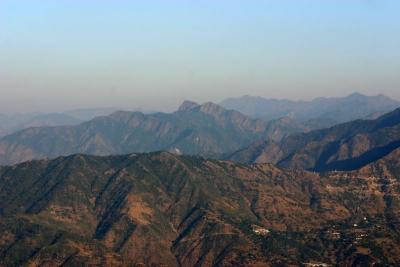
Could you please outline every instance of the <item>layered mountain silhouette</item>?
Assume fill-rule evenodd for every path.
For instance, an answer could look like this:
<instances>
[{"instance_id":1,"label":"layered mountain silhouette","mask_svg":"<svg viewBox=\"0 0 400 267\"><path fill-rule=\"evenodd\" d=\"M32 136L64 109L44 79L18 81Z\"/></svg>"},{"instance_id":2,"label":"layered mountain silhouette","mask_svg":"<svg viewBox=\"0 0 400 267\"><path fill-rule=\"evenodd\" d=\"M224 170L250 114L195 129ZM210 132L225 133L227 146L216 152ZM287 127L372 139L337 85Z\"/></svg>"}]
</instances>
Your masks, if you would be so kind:
<instances>
[{"instance_id":1,"label":"layered mountain silhouette","mask_svg":"<svg viewBox=\"0 0 400 267\"><path fill-rule=\"evenodd\" d=\"M48 114L36 114L14 115L0 115L0 138L6 135L20 130L32 127L49 126L74 125L78 124L83 121L73 116L61 113L50 113Z\"/></svg>"},{"instance_id":2,"label":"layered mountain silhouette","mask_svg":"<svg viewBox=\"0 0 400 267\"><path fill-rule=\"evenodd\" d=\"M146 152L162 150L171 150L177 153L211 155L221 153L232 152L251 143L255 140L270 136L276 139L281 138L298 129L281 130L280 125L286 125L278 120L269 124L261 120L252 119L236 111L227 110L213 103L207 103L200 105L190 102L184 102L177 112L171 113L163 113L145 114L138 112L131 112L119 111L107 116L99 117L76 126L46 127L29 128L5 137L0 140L0 164L10 164L38 158L53 158L58 156L79 153L102 155L121 154L135 152Z\"/></svg>"},{"instance_id":3,"label":"layered mountain silhouette","mask_svg":"<svg viewBox=\"0 0 400 267\"><path fill-rule=\"evenodd\" d=\"M109 115L121 109L115 107L111 107L105 108L107 107L104 108L91 108L77 109L64 111L63 113L70 116L78 119L82 121L87 121L92 119L96 117L105 116Z\"/></svg>"},{"instance_id":4,"label":"layered mountain silhouette","mask_svg":"<svg viewBox=\"0 0 400 267\"><path fill-rule=\"evenodd\" d=\"M83 122L102 116L107 116L119 110L121 110L117 108L92 108L69 110L57 113L27 113L7 115L5 114L0 114L0 138L5 136L24 129L34 127L55 126L59 126L76 125ZM150 111L140 109L136 110L134 111L139 111L146 114L150 113Z\"/></svg>"},{"instance_id":5,"label":"layered mountain silhouette","mask_svg":"<svg viewBox=\"0 0 400 267\"><path fill-rule=\"evenodd\" d=\"M353 120L367 118L373 118L393 110L400 107L400 102L392 99L383 95L372 96L368 96L358 93L354 93L346 97L334 98L317 98L311 101L296 101L272 99L268 99L260 97L246 96L238 98L233 98L227 99L221 102L222 106L229 109L237 110L249 116L256 118L260 118L268 120L284 117L290 117L303 123L309 124L313 125L314 129L328 127L338 123L347 122Z\"/></svg>"},{"instance_id":6,"label":"layered mountain silhouette","mask_svg":"<svg viewBox=\"0 0 400 267\"><path fill-rule=\"evenodd\" d=\"M280 142L262 141L257 142L246 148L236 152L228 157L230 159L243 162L269 162L285 168L298 168L317 171L346 170L354 170L380 159L400 147L400 109L397 109L374 120L358 120L334 126L326 129L313 131L309 133L297 134L284 138Z\"/></svg>"},{"instance_id":7,"label":"layered mountain silhouette","mask_svg":"<svg viewBox=\"0 0 400 267\"><path fill-rule=\"evenodd\" d=\"M71 266L92 265L115 266L255 266L325 264L354 265L395 265L400 262L400 246L397 228L399 216L399 193L398 178L391 175L399 170L399 154L392 155L375 164L354 172L317 174L300 171L284 171L269 164L245 165L190 156L180 156L166 152L107 157L76 155L49 160L33 161L10 167L0 167L0 266ZM389 162L391 171L382 172Z\"/></svg>"}]
</instances>

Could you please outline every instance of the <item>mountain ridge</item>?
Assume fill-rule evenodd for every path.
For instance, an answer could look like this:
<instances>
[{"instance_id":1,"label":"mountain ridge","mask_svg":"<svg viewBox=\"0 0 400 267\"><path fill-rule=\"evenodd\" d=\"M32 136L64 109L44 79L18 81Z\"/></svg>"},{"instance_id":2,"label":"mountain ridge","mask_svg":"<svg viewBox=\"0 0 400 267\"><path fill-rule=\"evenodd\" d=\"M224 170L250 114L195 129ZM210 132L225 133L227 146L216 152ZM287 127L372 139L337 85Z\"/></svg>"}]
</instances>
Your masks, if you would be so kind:
<instances>
[{"instance_id":1,"label":"mountain ridge","mask_svg":"<svg viewBox=\"0 0 400 267\"><path fill-rule=\"evenodd\" d=\"M220 104L226 108L237 110L251 117L269 120L287 116L291 117L301 122L305 122L309 120L321 118L334 120L340 123L367 117L374 113L385 113L400 107L400 101L392 99L384 95L368 96L358 93L353 93L345 97L339 97L325 98L321 97L308 101L302 100L298 101L294 101L283 99L270 99L261 97L245 96L237 98L230 98L222 101Z\"/></svg>"},{"instance_id":2,"label":"mountain ridge","mask_svg":"<svg viewBox=\"0 0 400 267\"><path fill-rule=\"evenodd\" d=\"M319 174L302 171L286 171L269 164L244 165L225 161L209 160L194 156L179 156L166 152L101 157L78 154L54 159L33 161L7 167L0 167L0 232L5 242L0 241L0 266L31 265L40 266L52 264L71 266L86 264L116 266L154 265L159 266L244 266L297 265L305 263L334 264L395 264L399 262L397 231L390 226L399 221L400 215L397 208L400 204L398 179L387 173L380 175L378 171L387 164L383 160L373 173L365 168L357 172ZM392 166L393 171L400 171L399 159L396 154L387 159L396 161ZM382 235L386 237L386 243L380 242ZM386 186L378 186L384 182Z\"/></svg>"},{"instance_id":3,"label":"mountain ridge","mask_svg":"<svg viewBox=\"0 0 400 267\"><path fill-rule=\"evenodd\" d=\"M258 142L227 157L238 161L249 162L269 162L274 163L281 167L290 168L300 168L318 171L336 170L351 170L359 168L381 158L400 146L400 108L379 117L380 118L373 120L358 120L346 123L336 125L330 128L292 135L283 139L280 143L275 143L270 141L264 142Z\"/></svg>"},{"instance_id":4,"label":"mountain ridge","mask_svg":"<svg viewBox=\"0 0 400 267\"><path fill-rule=\"evenodd\" d=\"M132 152L147 152L161 150L178 150L190 154L214 154L237 150L238 148L250 143L254 140L264 138L267 122L252 119L236 111L225 110L217 105L209 102L186 110L179 110L173 113L161 113L145 114L138 112L117 111L107 116L102 116L73 127L43 127L27 129L5 137L0 140L0 164L6 164L15 163L31 159L47 157L53 158L57 156L78 153L84 153L101 155L120 154Z\"/></svg>"},{"instance_id":5,"label":"mountain ridge","mask_svg":"<svg viewBox=\"0 0 400 267\"><path fill-rule=\"evenodd\" d=\"M0 115L0 138L10 134L24 129L33 127L50 126L73 125L77 125L83 121L79 119L64 113L49 113L47 114L36 114L14 115Z\"/></svg>"}]
</instances>

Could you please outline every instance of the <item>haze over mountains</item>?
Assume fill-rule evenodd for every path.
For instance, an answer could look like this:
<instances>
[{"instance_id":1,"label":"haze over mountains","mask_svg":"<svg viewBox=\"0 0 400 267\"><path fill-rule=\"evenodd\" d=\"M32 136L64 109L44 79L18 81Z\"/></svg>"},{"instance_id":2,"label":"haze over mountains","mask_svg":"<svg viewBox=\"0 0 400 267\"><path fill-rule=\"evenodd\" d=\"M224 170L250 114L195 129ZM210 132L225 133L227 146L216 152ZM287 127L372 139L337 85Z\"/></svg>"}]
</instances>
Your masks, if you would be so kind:
<instances>
[{"instance_id":1,"label":"haze over mountains","mask_svg":"<svg viewBox=\"0 0 400 267\"><path fill-rule=\"evenodd\" d=\"M400 1L310 1L306 0L230 1L67 1L0 0L0 267L368 267L400 266L400 18Z\"/></svg>"},{"instance_id":2,"label":"haze over mountains","mask_svg":"<svg viewBox=\"0 0 400 267\"><path fill-rule=\"evenodd\" d=\"M0 114L0 137L7 135L20 130L32 127L47 126L52 126L71 125L78 124L82 122L80 119L70 116L66 114L56 113L51 113L47 114L38 114L10 115L4 115Z\"/></svg>"},{"instance_id":3,"label":"haze over mountains","mask_svg":"<svg viewBox=\"0 0 400 267\"><path fill-rule=\"evenodd\" d=\"M253 119L233 110L227 110L218 105L209 102L202 105L188 101L183 103L177 111L172 113L161 113L145 114L138 112L119 111L107 116L101 116L75 126L47 127L39 127L26 129L4 137L0 141L0 164L11 164L33 159L50 158L77 153L84 153L98 155L106 155L137 152L148 152L161 150L174 151L179 154L197 154L212 156L234 152L260 140L278 142L292 134L306 132L333 124L333 120L320 117L316 118L310 118L305 122L300 122L287 116L267 122L259 119ZM382 96L370 97L355 94L340 100L334 99L327 99L317 102L340 102L336 106L336 112L340 114L343 103L351 103L359 116L364 117L378 113L385 109L389 109L396 102ZM105 110L95 111L73 111L69 114L81 114L81 118L87 118ZM380 99L377 103L365 109L365 101L370 102L375 98ZM356 116L350 113L349 117Z\"/></svg>"},{"instance_id":4,"label":"haze over mountains","mask_svg":"<svg viewBox=\"0 0 400 267\"><path fill-rule=\"evenodd\" d=\"M161 150L172 150L178 153L195 154L212 154L232 152L261 138L266 134L267 122L251 119L235 111L228 111L212 103L208 103L201 105L187 106L188 102L183 104L179 110L171 114L163 113L145 114L138 112L129 112L121 111L113 113L109 116L99 117L76 126L30 128L5 137L0 142L0 162L4 164L14 163L32 159L48 157L52 158L62 155L81 153L100 155L120 154L135 152L147 152Z\"/></svg>"},{"instance_id":5,"label":"haze over mountains","mask_svg":"<svg viewBox=\"0 0 400 267\"><path fill-rule=\"evenodd\" d=\"M0 165L20 164L0 168L0 266L79 266L83 265L106 266L263 266L290 265L391 266L400 263L400 144L400 107L378 117L386 108L387 101L364 108L365 101L354 101L359 95L352 95L340 101L335 114L342 117L340 107L351 97L354 109L362 110L348 115L376 119L355 120L323 129L319 128L334 122L327 116L306 117L284 116L268 121L251 117L210 102L202 104L186 101L175 112L145 114L140 112L118 111L75 125L47 127L32 127L0 138ZM204 158L223 157L226 161ZM83 110L83 116L92 114Z\"/></svg>"},{"instance_id":6,"label":"haze over mountains","mask_svg":"<svg viewBox=\"0 0 400 267\"><path fill-rule=\"evenodd\" d=\"M0 137L2 137L24 129L34 127L53 126L57 126L76 125L85 121L87 121L100 116L106 116L120 109L116 108L88 108L86 109L82 109L70 110L57 113L36 113L14 114L8 115L4 114L0 114ZM144 111L143 109L142 113L151 113L148 111ZM138 111L141 109L135 109Z\"/></svg>"},{"instance_id":7,"label":"haze over mountains","mask_svg":"<svg viewBox=\"0 0 400 267\"><path fill-rule=\"evenodd\" d=\"M398 230L400 201L399 178L399 150L379 161L356 172L317 174L300 171L285 171L268 164L254 165L245 165L186 156L179 156L165 152L104 157L77 155L50 160L34 161L0 169L0 266L46 266L51 265L74 266L82 265L133 266L254 266L312 264L336 264L349 266L394 265L400 261Z\"/></svg>"},{"instance_id":8,"label":"haze over mountains","mask_svg":"<svg viewBox=\"0 0 400 267\"><path fill-rule=\"evenodd\" d=\"M8 115L4 114L0 114L0 137L31 127L54 126L72 125L76 125L84 121L92 119L99 116L103 116L108 115L117 110L117 108L92 108L90 109L85 109L73 110L56 113L37 113L15 114Z\"/></svg>"},{"instance_id":9,"label":"haze over mountains","mask_svg":"<svg viewBox=\"0 0 400 267\"><path fill-rule=\"evenodd\" d=\"M230 98L221 102L220 105L228 109L232 109L237 110L246 115L257 118L268 120L284 117L286 116L301 122L306 122L310 120L326 120L331 121L331 125L326 124L325 126L331 126L335 123L339 123L364 118L373 118L384 113L391 111L400 106L400 102L383 95L372 96L368 96L358 93L354 93L348 96L337 98L317 98L311 101L294 101L288 100L268 99L261 97L245 96L238 98Z\"/></svg>"}]
</instances>

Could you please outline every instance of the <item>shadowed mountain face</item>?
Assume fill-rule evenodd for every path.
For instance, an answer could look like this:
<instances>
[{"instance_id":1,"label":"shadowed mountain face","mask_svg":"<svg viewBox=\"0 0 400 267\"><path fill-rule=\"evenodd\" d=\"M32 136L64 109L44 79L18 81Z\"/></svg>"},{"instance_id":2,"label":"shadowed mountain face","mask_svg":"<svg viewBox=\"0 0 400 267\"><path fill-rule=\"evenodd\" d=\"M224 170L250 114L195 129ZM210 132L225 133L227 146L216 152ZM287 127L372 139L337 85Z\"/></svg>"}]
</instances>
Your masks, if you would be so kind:
<instances>
[{"instance_id":1,"label":"shadowed mountain face","mask_svg":"<svg viewBox=\"0 0 400 267\"><path fill-rule=\"evenodd\" d=\"M137 264L162 266L246 266L297 265L307 263L321 263L346 265L395 264L400 262L400 244L398 228L399 195L398 176L392 176L399 171L398 153L356 172L319 174L300 172L283 171L268 164L249 166L161 152L159 153L104 157L76 155L52 160L33 161L10 167L0 167L0 266L46 266L50 265L77 266L88 264L108 266L133 266ZM386 167L391 171L381 172Z\"/></svg>"},{"instance_id":2,"label":"shadowed mountain face","mask_svg":"<svg viewBox=\"0 0 400 267\"><path fill-rule=\"evenodd\" d=\"M240 111L242 113L255 118L260 118L268 120L279 118L287 116L307 124L314 124L314 129L318 128L322 128L327 125L322 124L324 120L333 121L337 123L346 122L353 120L373 117L378 114L382 114L393 110L400 107L400 102L382 95L374 96L367 96L357 93L341 98L320 98L310 101L293 101L287 100L267 99L260 97L245 96L240 98L233 98L222 101L221 105L226 108Z\"/></svg>"},{"instance_id":3,"label":"shadowed mountain face","mask_svg":"<svg viewBox=\"0 0 400 267\"><path fill-rule=\"evenodd\" d=\"M375 120L359 120L343 124L337 125L331 128L314 131L309 133L293 135L283 139L280 143L268 142L258 142L229 156L230 159L243 162L268 162L276 164L281 167L290 168L298 168L318 171L341 170L354 170L373 162L383 157L400 146L400 108L390 113L384 115Z\"/></svg>"}]
</instances>

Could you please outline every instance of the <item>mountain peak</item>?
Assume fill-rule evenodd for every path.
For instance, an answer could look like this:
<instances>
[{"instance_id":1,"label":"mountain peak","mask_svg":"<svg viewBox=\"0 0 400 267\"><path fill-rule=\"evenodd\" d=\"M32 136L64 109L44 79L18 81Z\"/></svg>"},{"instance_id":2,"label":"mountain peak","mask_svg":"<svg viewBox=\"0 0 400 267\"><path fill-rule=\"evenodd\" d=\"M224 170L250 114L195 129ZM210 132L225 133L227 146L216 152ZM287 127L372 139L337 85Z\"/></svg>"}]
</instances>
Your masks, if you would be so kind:
<instances>
[{"instance_id":1,"label":"mountain peak","mask_svg":"<svg viewBox=\"0 0 400 267\"><path fill-rule=\"evenodd\" d=\"M194 108L199 106L199 104L195 102L186 100L186 101L183 102L178 109L178 111L186 111Z\"/></svg>"}]
</instances>

